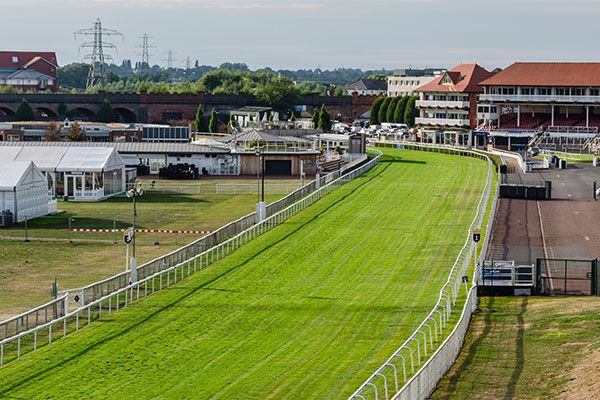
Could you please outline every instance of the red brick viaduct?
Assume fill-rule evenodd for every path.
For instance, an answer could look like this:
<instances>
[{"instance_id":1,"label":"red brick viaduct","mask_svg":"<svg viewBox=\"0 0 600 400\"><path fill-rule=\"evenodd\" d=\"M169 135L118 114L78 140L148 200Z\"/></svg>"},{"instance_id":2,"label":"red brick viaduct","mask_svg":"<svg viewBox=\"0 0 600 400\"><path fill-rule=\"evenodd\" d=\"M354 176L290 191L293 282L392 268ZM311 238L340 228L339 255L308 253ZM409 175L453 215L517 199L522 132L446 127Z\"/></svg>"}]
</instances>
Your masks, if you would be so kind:
<instances>
[{"instance_id":1,"label":"red brick viaduct","mask_svg":"<svg viewBox=\"0 0 600 400\"><path fill-rule=\"evenodd\" d=\"M24 97L33 109L37 120L54 120L59 119L59 105L67 113L75 112L81 119L93 121L104 100L108 99L113 109L121 122L137 122L146 123L165 122L169 120L193 120L198 106L202 105L205 112L210 112L213 108L219 111L233 110L246 106L257 106L261 105L253 95L210 95L202 93L194 94L153 94L145 93L133 94L105 93L101 92L97 94L0 94L0 121L12 121L21 101ZM371 105L377 96L360 96L355 94L351 96L322 96L316 95L302 96L295 104L305 106L307 111L312 114L315 108L320 108L323 103L334 120L349 121L358 118L370 109Z\"/></svg>"}]
</instances>

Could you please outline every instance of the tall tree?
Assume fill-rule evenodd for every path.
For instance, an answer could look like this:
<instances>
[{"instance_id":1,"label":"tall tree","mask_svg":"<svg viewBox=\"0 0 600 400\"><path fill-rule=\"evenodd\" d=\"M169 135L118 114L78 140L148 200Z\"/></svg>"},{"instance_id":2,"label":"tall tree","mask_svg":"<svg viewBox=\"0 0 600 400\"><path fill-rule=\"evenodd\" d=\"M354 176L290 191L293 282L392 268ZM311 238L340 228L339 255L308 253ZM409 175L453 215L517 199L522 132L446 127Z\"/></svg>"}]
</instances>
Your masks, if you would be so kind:
<instances>
[{"instance_id":1,"label":"tall tree","mask_svg":"<svg viewBox=\"0 0 600 400\"><path fill-rule=\"evenodd\" d=\"M371 121L369 121L371 125L375 125L380 123L378 115L379 115L379 111L383 102L386 99L383 97L378 97L373 103L371 107L370 120Z\"/></svg>"},{"instance_id":2,"label":"tall tree","mask_svg":"<svg viewBox=\"0 0 600 400\"><path fill-rule=\"evenodd\" d=\"M318 108L316 108L313 110L313 114L311 118L311 122L313 123L313 127L316 129L318 125L319 121L319 116L320 112Z\"/></svg>"},{"instance_id":3,"label":"tall tree","mask_svg":"<svg viewBox=\"0 0 600 400\"><path fill-rule=\"evenodd\" d=\"M397 97L393 97L388 106L386 113L386 122L394 122L394 112L397 104L400 99L400 97L395 96Z\"/></svg>"},{"instance_id":4,"label":"tall tree","mask_svg":"<svg viewBox=\"0 0 600 400\"><path fill-rule=\"evenodd\" d=\"M404 115L407 103L410 97L409 95L404 95L398 102L395 109L394 114L394 122L397 123L404 123Z\"/></svg>"},{"instance_id":5,"label":"tall tree","mask_svg":"<svg viewBox=\"0 0 600 400\"><path fill-rule=\"evenodd\" d=\"M404 123L411 127L413 127L415 123L416 112L417 112L415 104L417 99L418 99L418 96L411 96L408 101L406 107L405 113L404 116Z\"/></svg>"},{"instance_id":6,"label":"tall tree","mask_svg":"<svg viewBox=\"0 0 600 400\"><path fill-rule=\"evenodd\" d=\"M112 108L108 99L104 99L104 101L96 116L96 120L99 122L109 123L114 121L115 117L114 112Z\"/></svg>"},{"instance_id":7,"label":"tall tree","mask_svg":"<svg viewBox=\"0 0 600 400\"><path fill-rule=\"evenodd\" d=\"M201 106L198 106L198 107L194 123L194 126L197 132L204 132L208 131L207 120L204 114L203 110Z\"/></svg>"},{"instance_id":8,"label":"tall tree","mask_svg":"<svg viewBox=\"0 0 600 400\"><path fill-rule=\"evenodd\" d=\"M319 116L319 118L318 129L322 129L325 132L331 131L332 125L331 117L330 115L323 104L320 111Z\"/></svg>"},{"instance_id":9,"label":"tall tree","mask_svg":"<svg viewBox=\"0 0 600 400\"><path fill-rule=\"evenodd\" d=\"M34 113L31 107L25 98L23 98L22 101L15 114L15 121L33 121L34 119Z\"/></svg>"},{"instance_id":10,"label":"tall tree","mask_svg":"<svg viewBox=\"0 0 600 400\"><path fill-rule=\"evenodd\" d=\"M278 81L266 86L260 87L256 90L256 96L259 101L279 111L287 112L292 109L292 108L300 96L300 92L289 78L283 78Z\"/></svg>"},{"instance_id":11,"label":"tall tree","mask_svg":"<svg viewBox=\"0 0 600 400\"><path fill-rule=\"evenodd\" d=\"M65 103L60 103L57 107L57 112L59 116L59 117L64 118L65 115L67 110L67 107Z\"/></svg>"},{"instance_id":12,"label":"tall tree","mask_svg":"<svg viewBox=\"0 0 600 400\"><path fill-rule=\"evenodd\" d=\"M67 140L73 142L86 141L86 137L85 130L79 126L80 125L76 123L72 123L69 128L68 133L66 136Z\"/></svg>"},{"instance_id":13,"label":"tall tree","mask_svg":"<svg viewBox=\"0 0 600 400\"><path fill-rule=\"evenodd\" d=\"M378 118L381 124L383 122L389 122L387 121L386 120L387 110L390 103L392 99L391 97L386 97L379 110L379 113Z\"/></svg>"},{"instance_id":14,"label":"tall tree","mask_svg":"<svg viewBox=\"0 0 600 400\"><path fill-rule=\"evenodd\" d=\"M44 132L44 141L51 142L60 141L60 129L56 122L51 122L46 128Z\"/></svg>"},{"instance_id":15,"label":"tall tree","mask_svg":"<svg viewBox=\"0 0 600 400\"><path fill-rule=\"evenodd\" d=\"M211 116L209 124L209 132L214 133L218 133L219 121L218 115L215 109L213 107L211 114Z\"/></svg>"}]
</instances>

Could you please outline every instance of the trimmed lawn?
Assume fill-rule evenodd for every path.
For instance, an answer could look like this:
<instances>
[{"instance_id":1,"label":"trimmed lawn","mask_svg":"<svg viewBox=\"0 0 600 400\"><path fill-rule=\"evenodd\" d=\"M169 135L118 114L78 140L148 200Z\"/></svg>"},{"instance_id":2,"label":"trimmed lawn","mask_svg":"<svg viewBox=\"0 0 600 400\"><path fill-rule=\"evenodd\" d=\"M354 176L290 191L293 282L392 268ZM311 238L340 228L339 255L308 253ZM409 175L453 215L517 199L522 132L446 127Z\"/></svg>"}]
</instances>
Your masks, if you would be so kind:
<instances>
[{"instance_id":1,"label":"trimmed lawn","mask_svg":"<svg viewBox=\"0 0 600 400\"><path fill-rule=\"evenodd\" d=\"M134 395L139 398L214 398L233 399L280 398L346 398L404 341L431 309L462 245L485 183L487 165L479 160L438 154L386 149L387 156L371 171L340 188L295 217L203 271L98 322L76 334L30 353L0 369L0 396L30 398L121 398Z\"/></svg>"},{"instance_id":2,"label":"trimmed lawn","mask_svg":"<svg viewBox=\"0 0 600 400\"><path fill-rule=\"evenodd\" d=\"M598 314L600 300L596 297L485 297L480 299L479 310L473 315L463 348L456 363L452 367L431 397L433 399L565 399L589 399L598 398L600 383L598 379L600 360L600 318Z\"/></svg>"}]
</instances>

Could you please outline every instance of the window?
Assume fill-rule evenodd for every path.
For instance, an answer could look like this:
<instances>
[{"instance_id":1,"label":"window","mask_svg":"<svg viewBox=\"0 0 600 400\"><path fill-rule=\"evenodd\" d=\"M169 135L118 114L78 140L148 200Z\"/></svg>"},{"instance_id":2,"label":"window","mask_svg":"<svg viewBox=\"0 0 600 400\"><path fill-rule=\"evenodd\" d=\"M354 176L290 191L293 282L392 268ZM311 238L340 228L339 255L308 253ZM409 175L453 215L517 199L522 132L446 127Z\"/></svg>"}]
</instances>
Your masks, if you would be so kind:
<instances>
[{"instance_id":1,"label":"window","mask_svg":"<svg viewBox=\"0 0 600 400\"><path fill-rule=\"evenodd\" d=\"M12 63L14 64L18 64L19 60L17 56L13 56L12 59Z\"/></svg>"},{"instance_id":2,"label":"window","mask_svg":"<svg viewBox=\"0 0 600 400\"><path fill-rule=\"evenodd\" d=\"M600 89L598 88L591 88L590 91L590 95L593 96L599 96L600 94Z\"/></svg>"},{"instance_id":3,"label":"window","mask_svg":"<svg viewBox=\"0 0 600 400\"><path fill-rule=\"evenodd\" d=\"M551 88L544 87L540 87L538 90L539 95L545 95L543 96L551 95Z\"/></svg>"},{"instance_id":4,"label":"window","mask_svg":"<svg viewBox=\"0 0 600 400\"><path fill-rule=\"evenodd\" d=\"M585 92L586 91L582 88L572 88L571 91L571 95L576 96L583 96Z\"/></svg>"},{"instance_id":5,"label":"window","mask_svg":"<svg viewBox=\"0 0 600 400\"><path fill-rule=\"evenodd\" d=\"M521 94L524 95L533 95L534 93L533 88L526 87L522 87L524 88L521 88Z\"/></svg>"},{"instance_id":6,"label":"window","mask_svg":"<svg viewBox=\"0 0 600 400\"><path fill-rule=\"evenodd\" d=\"M568 91L568 89L563 88L559 88L556 90L556 94L559 96L564 96L569 94Z\"/></svg>"}]
</instances>

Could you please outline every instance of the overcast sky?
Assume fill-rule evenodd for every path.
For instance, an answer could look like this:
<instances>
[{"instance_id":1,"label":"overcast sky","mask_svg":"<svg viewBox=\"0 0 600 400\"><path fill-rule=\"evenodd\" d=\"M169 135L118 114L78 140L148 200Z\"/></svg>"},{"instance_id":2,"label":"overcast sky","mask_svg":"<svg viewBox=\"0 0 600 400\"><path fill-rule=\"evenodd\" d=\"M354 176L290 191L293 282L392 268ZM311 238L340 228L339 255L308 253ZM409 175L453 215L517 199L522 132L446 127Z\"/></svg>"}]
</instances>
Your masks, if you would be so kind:
<instances>
[{"instance_id":1,"label":"overcast sky","mask_svg":"<svg viewBox=\"0 0 600 400\"><path fill-rule=\"evenodd\" d=\"M216 65L226 61L247 63L252 69L268 66L277 69L356 67L366 69L437 66L450 68L462 62L476 62L487 68L505 67L515 61L600 61L597 25L600 14L600 0L331 0L0 0L3 18L0 27L0 49L5 50L33 50L56 51L60 66L77 61L85 52L79 53L78 46L85 38L74 39L73 32L79 29L92 27L96 19L100 18L104 27L117 30L124 34L124 41L117 37L110 39L118 46L118 53L111 52L119 65L123 58L135 61L141 59L140 36L146 33L154 37L150 60L151 64L166 65L167 51L174 51L174 66L185 66L186 57L201 64Z\"/></svg>"}]
</instances>

